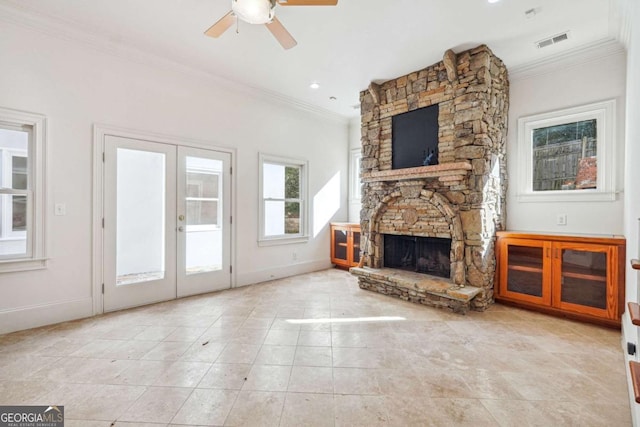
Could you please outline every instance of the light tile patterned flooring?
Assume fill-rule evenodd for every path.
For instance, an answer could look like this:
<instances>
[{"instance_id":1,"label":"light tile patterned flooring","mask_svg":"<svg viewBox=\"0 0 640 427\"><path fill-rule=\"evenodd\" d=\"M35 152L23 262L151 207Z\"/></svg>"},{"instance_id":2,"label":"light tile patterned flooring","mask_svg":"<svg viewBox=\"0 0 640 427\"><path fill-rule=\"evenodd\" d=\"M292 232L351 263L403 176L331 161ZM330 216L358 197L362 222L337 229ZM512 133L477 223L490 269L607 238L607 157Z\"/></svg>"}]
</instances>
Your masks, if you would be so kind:
<instances>
[{"instance_id":1,"label":"light tile patterned flooring","mask_svg":"<svg viewBox=\"0 0 640 427\"><path fill-rule=\"evenodd\" d=\"M249 287L173 301L83 320L0 336L0 404L64 404L68 427L145 426L187 425L328 426L524 426L625 426L631 423L619 332L498 305L483 313L470 312L466 316L408 303L358 289L356 279L341 270L328 270ZM309 322L290 323L291 319Z\"/></svg>"}]
</instances>

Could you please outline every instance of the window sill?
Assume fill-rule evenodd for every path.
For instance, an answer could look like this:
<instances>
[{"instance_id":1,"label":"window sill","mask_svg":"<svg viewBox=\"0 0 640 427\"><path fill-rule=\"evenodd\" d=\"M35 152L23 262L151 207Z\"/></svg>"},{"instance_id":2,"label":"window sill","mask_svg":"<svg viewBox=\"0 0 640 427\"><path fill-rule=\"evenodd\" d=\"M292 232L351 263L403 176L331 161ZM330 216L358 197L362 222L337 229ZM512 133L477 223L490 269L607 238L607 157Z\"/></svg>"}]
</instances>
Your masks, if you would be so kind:
<instances>
[{"instance_id":1,"label":"window sill","mask_svg":"<svg viewBox=\"0 0 640 427\"><path fill-rule=\"evenodd\" d=\"M0 273L5 273L27 271L43 269L47 267L48 258L39 258L37 259L31 258L27 259L19 260L16 259L6 260L0 260Z\"/></svg>"},{"instance_id":2,"label":"window sill","mask_svg":"<svg viewBox=\"0 0 640 427\"><path fill-rule=\"evenodd\" d=\"M258 246L261 247L273 246L291 244L301 243L305 243L309 240L309 236L298 236L294 237L283 237L265 238L258 240Z\"/></svg>"},{"instance_id":3,"label":"window sill","mask_svg":"<svg viewBox=\"0 0 640 427\"><path fill-rule=\"evenodd\" d=\"M567 191L548 191L537 193L519 193L516 197L519 202L580 202L603 201L616 201L618 192L579 192L575 193L571 190Z\"/></svg>"}]
</instances>

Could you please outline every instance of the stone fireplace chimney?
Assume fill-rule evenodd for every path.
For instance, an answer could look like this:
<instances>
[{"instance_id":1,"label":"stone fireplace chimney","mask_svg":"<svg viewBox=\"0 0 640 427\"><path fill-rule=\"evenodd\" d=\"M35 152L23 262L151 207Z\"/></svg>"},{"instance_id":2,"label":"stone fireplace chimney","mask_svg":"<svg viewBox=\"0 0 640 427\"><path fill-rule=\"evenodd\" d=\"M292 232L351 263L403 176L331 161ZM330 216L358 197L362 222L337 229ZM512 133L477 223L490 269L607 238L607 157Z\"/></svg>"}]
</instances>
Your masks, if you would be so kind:
<instances>
[{"instance_id":1,"label":"stone fireplace chimney","mask_svg":"<svg viewBox=\"0 0 640 427\"><path fill-rule=\"evenodd\" d=\"M493 301L493 282L496 261L494 252L495 232L504 228L506 187L506 142L508 103L508 77L506 68L487 46L482 46L456 54L450 50L446 52L442 61L427 68L378 85L374 84L360 94L361 106L362 160L361 166L362 192L361 227L365 267L352 269L352 273L358 276L360 287L428 305L449 307L456 311L483 310ZM437 165L392 169L392 121L394 116L430 106L438 104ZM393 235L451 239L450 276L444 279L384 266L384 235ZM427 264L432 261L425 255L416 264Z\"/></svg>"}]
</instances>

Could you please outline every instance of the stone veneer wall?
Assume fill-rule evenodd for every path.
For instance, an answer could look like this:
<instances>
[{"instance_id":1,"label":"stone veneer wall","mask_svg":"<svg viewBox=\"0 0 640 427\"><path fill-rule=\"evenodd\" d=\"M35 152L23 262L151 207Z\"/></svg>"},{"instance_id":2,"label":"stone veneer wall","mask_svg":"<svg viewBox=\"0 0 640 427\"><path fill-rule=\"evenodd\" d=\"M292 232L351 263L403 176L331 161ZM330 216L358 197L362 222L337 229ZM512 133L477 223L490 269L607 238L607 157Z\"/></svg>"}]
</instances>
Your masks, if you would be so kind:
<instances>
[{"instance_id":1,"label":"stone veneer wall","mask_svg":"<svg viewBox=\"0 0 640 427\"><path fill-rule=\"evenodd\" d=\"M506 140L508 105L508 77L506 67L485 45L457 54L446 51L443 61L424 69L369 88L361 93L362 170L363 188L361 219L366 266L382 268L382 234L393 234L452 238L452 279L455 284L480 287L484 291L472 301L472 308L483 311L493 300L493 281L495 270L495 232L505 227L506 169ZM392 116L439 103L439 165L430 167L434 170L448 164L466 163L467 168L458 168L434 177L381 179L375 177L377 172L391 170Z\"/></svg>"}]
</instances>

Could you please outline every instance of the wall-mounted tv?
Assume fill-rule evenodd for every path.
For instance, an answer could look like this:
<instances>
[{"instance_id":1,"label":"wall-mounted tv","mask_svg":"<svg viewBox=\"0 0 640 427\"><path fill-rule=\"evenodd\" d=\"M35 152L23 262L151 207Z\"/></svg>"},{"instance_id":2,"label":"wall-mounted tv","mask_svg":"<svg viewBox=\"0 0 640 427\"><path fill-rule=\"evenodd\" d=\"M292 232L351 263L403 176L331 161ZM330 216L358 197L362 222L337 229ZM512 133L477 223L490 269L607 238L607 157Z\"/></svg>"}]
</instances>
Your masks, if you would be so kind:
<instances>
[{"instance_id":1,"label":"wall-mounted tv","mask_svg":"<svg viewBox=\"0 0 640 427\"><path fill-rule=\"evenodd\" d=\"M401 114L392 117L392 169L399 169L438 164L438 134L439 130L438 123L439 107L438 104Z\"/></svg>"}]
</instances>

